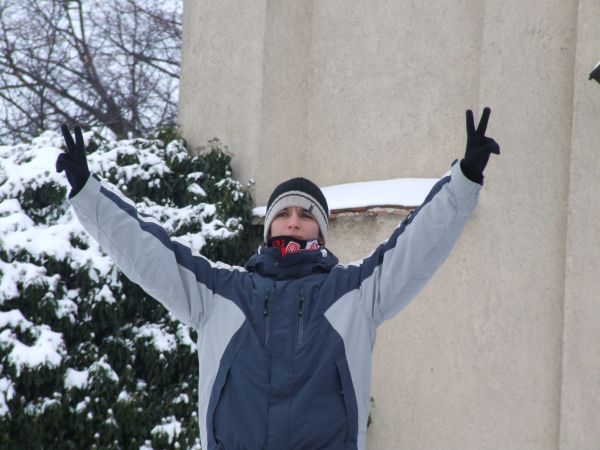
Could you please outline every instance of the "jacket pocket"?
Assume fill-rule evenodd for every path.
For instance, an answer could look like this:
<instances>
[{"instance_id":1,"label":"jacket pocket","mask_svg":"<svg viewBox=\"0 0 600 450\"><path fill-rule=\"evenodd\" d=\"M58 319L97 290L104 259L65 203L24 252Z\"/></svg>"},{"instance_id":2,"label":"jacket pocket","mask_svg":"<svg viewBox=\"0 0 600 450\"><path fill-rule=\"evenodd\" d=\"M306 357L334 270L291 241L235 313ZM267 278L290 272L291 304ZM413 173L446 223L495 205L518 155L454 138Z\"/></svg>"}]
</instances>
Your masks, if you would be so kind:
<instances>
[{"instance_id":1,"label":"jacket pocket","mask_svg":"<svg viewBox=\"0 0 600 450\"><path fill-rule=\"evenodd\" d=\"M217 377L215 388L211 397L211 401L209 405L208 418L209 416L208 424L210 424L210 435L212 439L214 443L217 439L216 437L223 433L219 433L219 419L218 421L220 407L222 406L222 399L224 390L230 375L230 367L226 369L223 375ZM222 444L217 441L220 449ZM209 449L211 446L209 441L209 443Z\"/></svg>"},{"instance_id":2,"label":"jacket pocket","mask_svg":"<svg viewBox=\"0 0 600 450\"><path fill-rule=\"evenodd\" d=\"M346 421L348 424L349 416L349 411L347 398L347 387L346 374L342 364L339 360L335 360L335 364L339 379L340 383L340 390L339 394L341 395L344 405L344 409Z\"/></svg>"},{"instance_id":3,"label":"jacket pocket","mask_svg":"<svg viewBox=\"0 0 600 450\"><path fill-rule=\"evenodd\" d=\"M255 337L249 338L250 325L247 323L240 332L239 338L225 353L221 360L221 366L215 379L207 411L206 424L198 424L207 428L208 449L212 449L221 446L227 449L247 448L258 449L262 448L266 441L266 435L268 415L268 362L265 357L260 340Z\"/></svg>"},{"instance_id":4,"label":"jacket pocket","mask_svg":"<svg viewBox=\"0 0 600 450\"><path fill-rule=\"evenodd\" d=\"M232 367L227 375L226 380L218 395L213 414L213 420L211 428L215 443L227 449L262 449L266 443L268 416L268 388L266 384L264 374L251 374L255 380L259 378L260 386L250 386L243 372L249 370L250 361L246 361L243 368Z\"/></svg>"},{"instance_id":5,"label":"jacket pocket","mask_svg":"<svg viewBox=\"0 0 600 450\"><path fill-rule=\"evenodd\" d=\"M347 449L355 449L357 444L358 420L358 414L355 394L349 368L346 360L343 356L335 360L335 366L337 370L341 387L340 392L343 401L347 427L346 428L347 431L345 440Z\"/></svg>"}]
</instances>

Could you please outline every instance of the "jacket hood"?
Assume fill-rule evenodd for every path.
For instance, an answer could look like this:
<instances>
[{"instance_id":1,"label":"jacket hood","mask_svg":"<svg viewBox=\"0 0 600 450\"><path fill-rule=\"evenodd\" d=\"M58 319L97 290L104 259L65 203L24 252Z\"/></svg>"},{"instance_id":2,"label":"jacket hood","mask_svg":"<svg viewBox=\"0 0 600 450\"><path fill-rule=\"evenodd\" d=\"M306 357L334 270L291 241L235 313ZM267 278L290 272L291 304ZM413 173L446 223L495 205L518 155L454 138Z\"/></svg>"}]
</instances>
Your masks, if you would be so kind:
<instances>
[{"instance_id":1,"label":"jacket hood","mask_svg":"<svg viewBox=\"0 0 600 450\"><path fill-rule=\"evenodd\" d=\"M313 274L330 272L339 261L337 257L324 247L315 251L302 251L284 256L281 256L280 249L271 247L262 246L247 262L245 267L248 271L257 273L264 276L279 279L289 279L298 278Z\"/></svg>"}]
</instances>

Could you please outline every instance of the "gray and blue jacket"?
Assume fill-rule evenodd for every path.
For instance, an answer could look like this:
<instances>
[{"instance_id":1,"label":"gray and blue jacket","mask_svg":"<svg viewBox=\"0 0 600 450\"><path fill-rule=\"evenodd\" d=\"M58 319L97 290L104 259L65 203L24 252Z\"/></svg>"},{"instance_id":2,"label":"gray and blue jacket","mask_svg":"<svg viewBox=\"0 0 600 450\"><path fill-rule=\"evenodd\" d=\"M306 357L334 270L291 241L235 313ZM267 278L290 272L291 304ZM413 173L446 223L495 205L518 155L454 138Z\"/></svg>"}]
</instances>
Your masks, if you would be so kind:
<instances>
[{"instance_id":1,"label":"gray and blue jacket","mask_svg":"<svg viewBox=\"0 0 600 450\"><path fill-rule=\"evenodd\" d=\"M326 248L281 256L278 249L264 248L252 257L244 268L213 262L191 250L187 244L169 236L157 221L136 211L134 204L111 185L93 176L71 201L82 224L130 279L159 301L178 319L197 330L200 371L199 390L199 417L202 447L206 449L311 449L366 449L366 429L370 403L371 355L378 325L399 312L419 291L449 254L475 207L481 186L467 179L455 163L450 173L435 185L422 205L413 211L371 255L353 264L343 265Z\"/></svg>"}]
</instances>

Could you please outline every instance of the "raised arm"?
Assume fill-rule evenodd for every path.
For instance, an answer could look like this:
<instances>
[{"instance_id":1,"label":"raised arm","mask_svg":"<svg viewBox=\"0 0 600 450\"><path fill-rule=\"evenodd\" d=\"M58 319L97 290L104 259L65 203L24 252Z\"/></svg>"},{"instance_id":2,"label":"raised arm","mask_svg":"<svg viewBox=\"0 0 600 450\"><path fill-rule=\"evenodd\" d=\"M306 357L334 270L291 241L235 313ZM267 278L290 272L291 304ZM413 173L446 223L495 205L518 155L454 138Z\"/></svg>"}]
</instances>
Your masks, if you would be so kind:
<instances>
[{"instance_id":1,"label":"raised arm","mask_svg":"<svg viewBox=\"0 0 600 450\"><path fill-rule=\"evenodd\" d=\"M449 175L438 181L421 205L416 209L397 227L388 240L377 247L374 252L359 265L361 300L363 306L378 324L392 317L408 304L425 285L448 256L461 234L476 204L483 180L483 173L491 153L499 154L499 146L493 139L485 136L490 109L485 107L479 125L475 129L472 111L467 111L467 143L465 155L460 164L454 164Z\"/></svg>"},{"instance_id":2,"label":"raised arm","mask_svg":"<svg viewBox=\"0 0 600 450\"><path fill-rule=\"evenodd\" d=\"M176 318L191 326L198 327L209 311L216 294L227 295L227 290L242 285L243 269L230 267L224 264L215 264L197 253L193 254L188 245L176 239L172 239L158 221L137 211L133 202L122 194L117 188L94 175L90 175L86 160L83 138L80 127L75 127L75 141L71 136L67 127L62 127L68 151L59 156L56 163L58 171L65 171L72 188L69 198L77 216L86 230L111 257L126 276L163 304Z\"/></svg>"}]
</instances>

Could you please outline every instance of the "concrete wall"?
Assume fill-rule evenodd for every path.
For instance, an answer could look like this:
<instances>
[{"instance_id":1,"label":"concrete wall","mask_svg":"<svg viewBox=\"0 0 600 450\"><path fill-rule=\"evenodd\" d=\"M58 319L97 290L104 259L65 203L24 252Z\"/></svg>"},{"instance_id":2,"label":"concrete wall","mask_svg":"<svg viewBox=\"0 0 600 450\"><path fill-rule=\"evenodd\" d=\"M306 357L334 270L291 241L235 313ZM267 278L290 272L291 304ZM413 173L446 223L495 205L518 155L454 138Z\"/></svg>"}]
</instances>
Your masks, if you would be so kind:
<instances>
[{"instance_id":1,"label":"concrete wall","mask_svg":"<svg viewBox=\"0 0 600 450\"><path fill-rule=\"evenodd\" d=\"M501 144L502 155L490 161L479 206L460 243L433 280L407 309L380 328L374 355L373 394L375 405L368 439L370 449L600 449L600 279L593 270L600 266L598 195L600 86L587 80L587 75L600 57L600 3L593 0L472 0L415 2L411 0L295 1L187 0L184 9L184 37L180 113L182 133L195 146L216 135L222 139L234 155L234 174L242 181L255 179L254 195L262 205L275 184L290 176L305 175L322 185L397 177L436 177L464 152L464 109L492 106L489 134ZM361 257L391 232L399 216L340 218L332 222L330 246L345 262Z\"/></svg>"},{"instance_id":2,"label":"concrete wall","mask_svg":"<svg viewBox=\"0 0 600 450\"><path fill-rule=\"evenodd\" d=\"M572 133L571 132L567 236L566 245L563 351L560 442L561 448L584 449L600 448L600 311L600 278L597 273L600 266L600 218L599 214L600 170L599 144L600 140L600 86L586 80L590 69L600 58L600 2L592 0L580 0L578 7L578 18L573 90Z\"/></svg>"}]
</instances>

